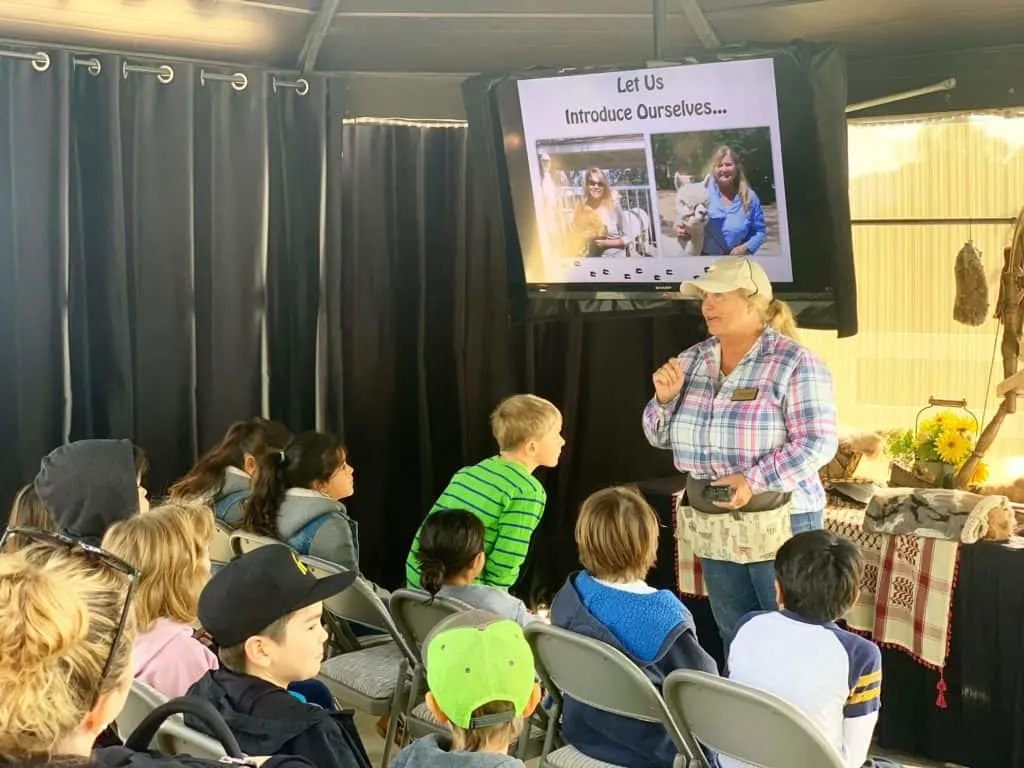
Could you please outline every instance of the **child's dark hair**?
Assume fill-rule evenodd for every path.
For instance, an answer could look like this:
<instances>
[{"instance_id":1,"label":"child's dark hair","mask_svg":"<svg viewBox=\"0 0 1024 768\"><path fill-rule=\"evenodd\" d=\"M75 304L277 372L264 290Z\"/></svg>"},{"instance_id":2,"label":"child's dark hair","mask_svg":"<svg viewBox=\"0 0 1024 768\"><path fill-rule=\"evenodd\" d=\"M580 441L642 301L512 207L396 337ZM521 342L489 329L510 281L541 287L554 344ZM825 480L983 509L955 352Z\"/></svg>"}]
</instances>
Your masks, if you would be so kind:
<instances>
[{"instance_id":1,"label":"child's dark hair","mask_svg":"<svg viewBox=\"0 0 1024 768\"><path fill-rule=\"evenodd\" d=\"M835 621L845 615L856 601L862 572L862 560L858 548L849 540L825 530L815 530L796 534L779 549L775 559L775 573L781 589L784 608L804 618L819 622Z\"/></svg>"},{"instance_id":2,"label":"child's dark hair","mask_svg":"<svg viewBox=\"0 0 1024 768\"><path fill-rule=\"evenodd\" d=\"M244 469L246 455L252 455L258 463L267 452L277 452L282 450L292 438L292 432L282 423L258 417L245 421L239 421L231 425L220 442L203 456L186 475L172 485L169 492L170 498L198 498L218 495L223 488L225 471L229 467Z\"/></svg>"},{"instance_id":3,"label":"child's dark hair","mask_svg":"<svg viewBox=\"0 0 1024 768\"><path fill-rule=\"evenodd\" d=\"M244 502L244 528L258 534L276 538L278 534L276 520L278 511L288 488L312 488L316 482L327 482L331 477L346 461L346 451L344 445L332 434L309 431L299 434L290 441L283 450L267 452L260 461L251 494Z\"/></svg>"},{"instance_id":4,"label":"child's dark hair","mask_svg":"<svg viewBox=\"0 0 1024 768\"><path fill-rule=\"evenodd\" d=\"M422 587L434 597L439 592L446 578L463 573L472 565L475 558L484 550L485 526L473 513L462 510L438 510L428 516L422 527L415 556L420 566L420 578Z\"/></svg>"},{"instance_id":5,"label":"child's dark hair","mask_svg":"<svg viewBox=\"0 0 1024 768\"><path fill-rule=\"evenodd\" d=\"M144 450L139 446L133 444L133 458L136 475L140 483L143 483L150 468L150 463Z\"/></svg>"}]
</instances>

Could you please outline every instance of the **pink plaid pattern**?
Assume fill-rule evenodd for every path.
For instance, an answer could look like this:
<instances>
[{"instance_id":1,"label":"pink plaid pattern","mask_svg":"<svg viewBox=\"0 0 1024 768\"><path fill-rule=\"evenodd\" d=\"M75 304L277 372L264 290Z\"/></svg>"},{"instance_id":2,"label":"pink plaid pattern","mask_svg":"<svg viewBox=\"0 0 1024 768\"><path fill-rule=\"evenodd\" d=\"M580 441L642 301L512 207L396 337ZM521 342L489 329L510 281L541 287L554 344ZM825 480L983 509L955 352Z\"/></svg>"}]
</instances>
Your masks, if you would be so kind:
<instances>
[{"instance_id":1,"label":"pink plaid pattern","mask_svg":"<svg viewBox=\"0 0 1024 768\"><path fill-rule=\"evenodd\" d=\"M924 665L939 670L945 666L949 643L951 610L960 543L905 535L895 536L866 532L862 528L864 510L829 506L825 510L825 525L834 532L852 540L860 548L864 562L864 570L859 600L845 618L850 629L864 634L879 644L903 649ZM707 597L699 559L695 557L685 541L677 540L677 567L678 589L684 596Z\"/></svg>"}]
</instances>

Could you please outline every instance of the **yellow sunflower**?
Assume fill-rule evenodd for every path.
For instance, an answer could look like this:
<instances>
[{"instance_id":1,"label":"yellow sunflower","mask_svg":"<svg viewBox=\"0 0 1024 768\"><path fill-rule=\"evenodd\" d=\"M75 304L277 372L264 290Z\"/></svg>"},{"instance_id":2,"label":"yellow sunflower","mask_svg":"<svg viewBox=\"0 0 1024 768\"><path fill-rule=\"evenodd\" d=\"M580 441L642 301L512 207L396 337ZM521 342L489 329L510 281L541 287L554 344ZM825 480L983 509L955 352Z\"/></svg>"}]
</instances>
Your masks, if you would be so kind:
<instances>
[{"instance_id":1,"label":"yellow sunflower","mask_svg":"<svg viewBox=\"0 0 1024 768\"><path fill-rule=\"evenodd\" d=\"M960 416L956 420L951 426L961 432L975 433L977 426L975 421L972 417Z\"/></svg>"},{"instance_id":2,"label":"yellow sunflower","mask_svg":"<svg viewBox=\"0 0 1024 768\"><path fill-rule=\"evenodd\" d=\"M979 485L984 483L990 478L990 470L987 464L983 461L978 463L978 464L971 478L970 483Z\"/></svg>"},{"instance_id":3,"label":"yellow sunflower","mask_svg":"<svg viewBox=\"0 0 1024 768\"><path fill-rule=\"evenodd\" d=\"M935 440L935 449L941 460L949 464L958 465L966 459L971 450L971 442L966 436L953 427L946 427Z\"/></svg>"}]
</instances>

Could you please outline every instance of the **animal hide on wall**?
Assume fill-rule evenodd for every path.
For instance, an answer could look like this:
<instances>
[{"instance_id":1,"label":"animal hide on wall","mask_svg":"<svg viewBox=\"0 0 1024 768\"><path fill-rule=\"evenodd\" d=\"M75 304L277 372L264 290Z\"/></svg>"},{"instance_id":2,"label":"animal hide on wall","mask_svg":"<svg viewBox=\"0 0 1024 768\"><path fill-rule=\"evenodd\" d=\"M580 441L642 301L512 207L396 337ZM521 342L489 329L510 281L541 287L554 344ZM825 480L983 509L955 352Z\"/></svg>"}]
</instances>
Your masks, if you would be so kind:
<instances>
[{"instance_id":1,"label":"animal hide on wall","mask_svg":"<svg viewBox=\"0 0 1024 768\"><path fill-rule=\"evenodd\" d=\"M989 317L989 300L987 280L980 253L972 242L967 242L958 253L955 264L956 296L953 313L954 319L961 323L972 326L981 326Z\"/></svg>"}]
</instances>

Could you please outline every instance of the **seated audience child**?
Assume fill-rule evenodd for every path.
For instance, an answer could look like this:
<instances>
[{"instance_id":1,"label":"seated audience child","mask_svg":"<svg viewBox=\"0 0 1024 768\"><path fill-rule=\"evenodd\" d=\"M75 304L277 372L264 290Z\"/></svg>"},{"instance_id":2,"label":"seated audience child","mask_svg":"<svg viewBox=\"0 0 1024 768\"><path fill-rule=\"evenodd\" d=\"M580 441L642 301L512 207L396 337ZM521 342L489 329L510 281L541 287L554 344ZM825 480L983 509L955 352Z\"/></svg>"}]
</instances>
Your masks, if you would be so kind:
<instances>
[{"instance_id":1,"label":"seated audience child","mask_svg":"<svg viewBox=\"0 0 1024 768\"><path fill-rule=\"evenodd\" d=\"M394 768L523 768L523 762L508 755L509 746L518 738L525 718L529 718L537 707L542 692L535 681L532 651L518 625L485 611L473 610L450 616L435 626L424 645L424 659L430 692L426 694L426 705L440 722L448 725L452 737L433 735L419 739L400 753L393 764Z\"/></svg>"},{"instance_id":2,"label":"seated audience child","mask_svg":"<svg viewBox=\"0 0 1024 768\"><path fill-rule=\"evenodd\" d=\"M75 538L97 546L107 529L114 523L149 509L148 494L142 483L148 464L143 453L128 440L82 440L59 447L46 456L34 481L36 493L52 517L56 528Z\"/></svg>"},{"instance_id":3,"label":"seated audience child","mask_svg":"<svg viewBox=\"0 0 1024 768\"><path fill-rule=\"evenodd\" d=\"M305 432L292 439L282 451L268 453L263 457L254 481L252 493L244 502L243 528L252 532L284 541L300 553L318 557L358 573L359 548L357 523L349 517L341 501L354 493L354 469L348 462L345 447L332 435L315 432Z\"/></svg>"},{"instance_id":4,"label":"seated audience child","mask_svg":"<svg viewBox=\"0 0 1024 768\"><path fill-rule=\"evenodd\" d=\"M139 631L135 646L134 677L170 698L185 695L190 686L207 672L218 667L216 657L195 636L194 627L200 593L210 577L209 545L213 534L213 517L208 507L172 504L153 508L149 513L117 523L109 529L103 540L103 548L134 566L141 573L134 600L135 617Z\"/></svg>"},{"instance_id":5,"label":"seated audience child","mask_svg":"<svg viewBox=\"0 0 1024 768\"><path fill-rule=\"evenodd\" d=\"M312 678L319 673L327 634L321 623L324 600L346 589L356 580L356 572L348 571L317 580L290 549L282 545L270 545L254 550L230 562L209 581L199 600L199 619L218 647L220 669L206 673L188 692L211 703L221 714L248 754L295 754L306 758L319 768L369 768L369 761L350 715L307 703L287 690L290 684ZM186 719L189 725L202 729L202 725Z\"/></svg>"},{"instance_id":6,"label":"seated audience child","mask_svg":"<svg viewBox=\"0 0 1024 768\"><path fill-rule=\"evenodd\" d=\"M780 548L775 558L776 590L780 611L749 613L739 624L726 662L729 678L776 695L801 708L838 750L849 768L865 765L880 705L881 655L878 647L868 640L838 627L835 622L851 609L858 597L862 563L859 551L852 542L822 529L797 534ZM720 757L723 768L734 768L745 765L724 755ZM869 761L867 765L893 765L885 761Z\"/></svg>"},{"instance_id":7,"label":"seated audience child","mask_svg":"<svg viewBox=\"0 0 1024 768\"><path fill-rule=\"evenodd\" d=\"M503 590L475 583L485 567L486 557L484 552L485 526L473 513L461 510L438 510L430 515L421 528L416 559L419 565L422 589L432 595L452 598L475 608L486 610L524 626L535 619L522 601Z\"/></svg>"},{"instance_id":8,"label":"seated audience child","mask_svg":"<svg viewBox=\"0 0 1024 768\"><path fill-rule=\"evenodd\" d=\"M252 419L232 424L218 445L205 454L186 475L171 486L168 496L173 500L198 500L211 505L217 518L232 528L240 527L243 516L242 502L250 494L252 478L265 454L281 452L293 437L290 430L281 423L257 417Z\"/></svg>"},{"instance_id":9,"label":"seated audience child","mask_svg":"<svg viewBox=\"0 0 1024 768\"><path fill-rule=\"evenodd\" d=\"M63 768L175 768L182 766L214 768L218 763L185 756L169 757L153 752L135 752L120 746L93 749L99 734L112 724L125 705L132 683L132 648L136 633L132 610L132 568L116 558L81 549L81 545L47 534L10 534L19 539L17 551L0 555L0 696L0 765ZM262 768L311 768L311 764L300 758L280 756L267 759Z\"/></svg>"},{"instance_id":10,"label":"seated audience child","mask_svg":"<svg viewBox=\"0 0 1024 768\"><path fill-rule=\"evenodd\" d=\"M501 402L491 416L491 427L500 453L477 464L458 470L429 513L442 509L465 509L474 513L485 525L485 546L486 566L479 580L485 585L506 589L514 586L528 552L530 539L540 520L546 504L546 490L532 474L539 466L556 467L565 441L561 435L562 415L551 402L537 396L524 394L510 397ZM407 558L406 573L408 586L415 588L422 586L415 553L419 548L419 530Z\"/></svg>"},{"instance_id":11,"label":"seated audience child","mask_svg":"<svg viewBox=\"0 0 1024 768\"><path fill-rule=\"evenodd\" d=\"M678 668L717 674L716 662L700 646L691 614L671 591L653 589L643 580L656 561L659 530L657 515L638 491L622 487L614 487L595 492L583 502L574 532L584 570L571 575L552 603L552 624L606 643L629 657L660 690L667 675ZM637 768L671 768L678 750L662 726L602 712L567 697L564 704L563 731L567 741L589 757L610 763Z\"/></svg>"}]
</instances>

